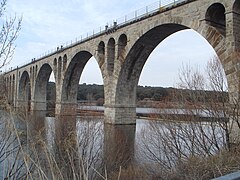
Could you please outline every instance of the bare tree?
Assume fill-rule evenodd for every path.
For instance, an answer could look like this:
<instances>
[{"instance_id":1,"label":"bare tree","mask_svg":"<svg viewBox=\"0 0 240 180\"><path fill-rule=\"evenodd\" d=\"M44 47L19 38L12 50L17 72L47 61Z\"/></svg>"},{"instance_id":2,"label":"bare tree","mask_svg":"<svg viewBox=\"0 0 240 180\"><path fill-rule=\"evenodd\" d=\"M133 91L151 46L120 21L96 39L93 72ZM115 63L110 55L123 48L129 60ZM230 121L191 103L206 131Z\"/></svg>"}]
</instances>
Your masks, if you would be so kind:
<instances>
[{"instance_id":1,"label":"bare tree","mask_svg":"<svg viewBox=\"0 0 240 180\"><path fill-rule=\"evenodd\" d=\"M140 144L141 151L140 156L145 157L151 166L148 170L152 171L155 169L154 173L161 171L161 176L165 176L168 179L172 179L168 175L174 172L177 174L178 179L208 179L227 172L227 168L230 171L238 169L240 160L233 152L232 144L240 140L238 139L231 139L233 130L239 132L240 128L239 124L239 100L235 97L230 97L227 87L225 73L218 58L214 57L209 62L207 66L205 75L201 74L198 70L194 71L192 67L186 66L180 71L180 81L179 86L181 89L176 91L176 97L179 107L174 107L177 109L167 110L158 116L166 121L160 122L149 123L147 127L142 132L142 140ZM232 160L227 163L219 163L226 157ZM202 163L191 164L193 160ZM214 156L216 159L212 159Z\"/></svg>"},{"instance_id":2,"label":"bare tree","mask_svg":"<svg viewBox=\"0 0 240 180\"><path fill-rule=\"evenodd\" d=\"M0 5L0 13L1 25L2 27L0 31L0 68L1 68L11 61L12 58L14 53L15 47L14 43L18 36L21 26L22 18L17 18L16 16L12 17L6 17L4 16L7 0L2 0L1 4Z\"/></svg>"}]
</instances>

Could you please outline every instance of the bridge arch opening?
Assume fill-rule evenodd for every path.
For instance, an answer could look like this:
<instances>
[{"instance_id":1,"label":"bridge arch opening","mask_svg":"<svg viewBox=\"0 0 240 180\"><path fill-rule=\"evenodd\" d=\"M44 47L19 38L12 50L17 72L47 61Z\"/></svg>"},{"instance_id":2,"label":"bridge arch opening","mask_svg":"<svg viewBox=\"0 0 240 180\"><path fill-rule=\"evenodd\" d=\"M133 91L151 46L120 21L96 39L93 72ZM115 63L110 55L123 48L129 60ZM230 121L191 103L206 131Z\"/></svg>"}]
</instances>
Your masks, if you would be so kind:
<instances>
[{"instance_id":1,"label":"bridge arch opening","mask_svg":"<svg viewBox=\"0 0 240 180\"><path fill-rule=\"evenodd\" d=\"M240 14L240 1L239 0L235 0L234 4L233 5L233 12L236 13Z\"/></svg>"},{"instance_id":2,"label":"bridge arch opening","mask_svg":"<svg viewBox=\"0 0 240 180\"><path fill-rule=\"evenodd\" d=\"M119 37L118 42L118 58L116 59L120 59L121 62L125 61L124 60L124 58L126 54L127 37L125 34L123 34Z\"/></svg>"},{"instance_id":3,"label":"bridge arch opening","mask_svg":"<svg viewBox=\"0 0 240 180\"><path fill-rule=\"evenodd\" d=\"M57 78L59 82L61 77L62 71L62 58L61 55L58 59L58 66L57 70L58 68L57 73L58 71L57 75L58 73Z\"/></svg>"},{"instance_id":4,"label":"bridge arch opening","mask_svg":"<svg viewBox=\"0 0 240 180\"><path fill-rule=\"evenodd\" d=\"M54 58L53 67L54 74L57 75L57 69L58 71L57 66L58 62L57 64L57 58ZM56 79L55 78L55 80L56 80Z\"/></svg>"},{"instance_id":5,"label":"bridge arch opening","mask_svg":"<svg viewBox=\"0 0 240 180\"><path fill-rule=\"evenodd\" d=\"M94 57L91 57L84 67L81 77L80 76L79 86L77 98L78 102L79 105L103 106L104 102L104 93L103 80L100 68L99 69L99 65Z\"/></svg>"},{"instance_id":6,"label":"bridge arch opening","mask_svg":"<svg viewBox=\"0 0 240 180\"><path fill-rule=\"evenodd\" d=\"M15 74L13 74L13 77L12 82L13 80L12 85L12 105L14 103L15 97L14 99L15 95L14 97L15 89Z\"/></svg>"},{"instance_id":7,"label":"bridge arch opening","mask_svg":"<svg viewBox=\"0 0 240 180\"><path fill-rule=\"evenodd\" d=\"M31 86L30 79L29 75L27 71L24 71L21 76L19 83L18 96L18 107L20 108L24 108L24 110L30 110L31 104Z\"/></svg>"},{"instance_id":8,"label":"bridge arch opening","mask_svg":"<svg viewBox=\"0 0 240 180\"><path fill-rule=\"evenodd\" d=\"M216 28L224 35L225 35L226 29L226 22L225 7L220 3L214 3L208 8L206 13L205 18L208 24Z\"/></svg>"},{"instance_id":9,"label":"bridge arch opening","mask_svg":"<svg viewBox=\"0 0 240 180\"><path fill-rule=\"evenodd\" d=\"M63 57L63 73L66 69L67 65L67 57L66 53Z\"/></svg>"},{"instance_id":10,"label":"bridge arch opening","mask_svg":"<svg viewBox=\"0 0 240 180\"><path fill-rule=\"evenodd\" d=\"M35 83L34 98L34 110L41 110L45 111L46 110L50 110L50 108L53 108L54 110L56 97L56 92L54 92L55 88L55 84L49 82L50 76L53 71L50 65L45 63L41 66L37 75ZM51 88L48 87L51 86Z\"/></svg>"},{"instance_id":11,"label":"bridge arch opening","mask_svg":"<svg viewBox=\"0 0 240 180\"><path fill-rule=\"evenodd\" d=\"M97 68L101 73L99 61L96 61L96 60L90 52L86 51L81 51L76 54L73 57L66 70L63 81L62 89L61 102L62 100L61 114L69 113L71 111L75 112L77 107L76 107L78 99L79 100L87 100L86 97L83 97L82 94L88 94L89 98L93 98L94 94L91 94L91 92L86 92L87 88L87 83L89 83L91 78L89 75L94 75L95 77L96 71L96 67L95 69L89 68L85 68L87 64L91 64L90 67L94 62L97 66ZM105 52L102 45L104 44L100 43L98 48L100 48L100 52ZM85 82L83 81L87 79L83 77L85 76L89 79ZM79 83L85 83L80 86L79 87ZM88 69L87 73L86 71L85 73L86 69ZM102 73L101 75L101 81L102 79Z\"/></svg>"},{"instance_id":12,"label":"bridge arch opening","mask_svg":"<svg viewBox=\"0 0 240 180\"><path fill-rule=\"evenodd\" d=\"M9 92L9 102L12 103L12 76L10 74L10 79Z\"/></svg>"},{"instance_id":13,"label":"bridge arch opening","mask_svg":"<svg viewBox=\"0 0 240 180\"><path fill-rule=\"evenodd\" d=\"M140 76L143 70L144 66L148 59L152 52L153 53L157 46L161 46L161 43L172 35L186 31L191 31L188 27L182 25L176 24L165 24L154 28L145 33L142 37L140 37L132 47L128 53L124 63L121 70L119 77L120 77L117 83L115 101L116 105L120 105L123 107L136 107L137 98L136 96L137 92L137 88L139 81ZM169 55L171 56L175 54L174 51L178 51L178 49L182 47L177 46L173 43L170 49L173 49L173 52ZM209 46L211 51L216 54L210 44ZM198 50L201 56L201 49ZM157 59L160 61L162 59ZM206 62L210 59L207 59L206 61ZM192 46L195 43L193 42Z\"/></svg>"},{"instance_id":14,"label":"bridge arch opening","mask_svg":"<svg viewBox=\"0 0 240 180\"><path fill-rule=\"evenodd\" d=\"M105 58L105 43L102 41L101 41L98 46L98 55L96 56L98 56L100 68L102 68L100 67L104 64Z\"/></svg>"},{"instance_id":15,"label":"bridge arch opening","mask_svg":"<svg viewBox=\"0 0 240 180\"><path fill-rule=\"evenodd\" d=\"M181 30L188 29L187 27L181 25L173 24L167 24L165 25L159 26L149 31L139 38L137 42L136 42L128 53L124 63L121 69L120 76L119 80L118 81L116 91L117 91L116 96L116 104L123 104L128 105L135 106L136 98L136 91L138 83L139 78L144 65L147 59L152 52L159 43L172 34Z\"/></svg>"},{"instance_id":16,"label":"bridge arch opening","mask_svg":"<svg viewBox=\"0 0 240 180\"><path fill-rule=\"evenodd\" d=\"M238 26L238 25L240 22L240 1L238 0L236 0L233 5L233 25L234 23L233 34L234 34L236 39L235 42L236 47L240 47L240 41L238 40L240 36L240 32Z\"/></svg>"},{"instance_id":17,"label":"bridge arch opening","mask_svg":"<svg viewBox=\"0 0 240 180\"><path fill-rule=\"evenodd\" d=\"M8 75L7 80L7 97L9 101L10 99L10 77Z\"/></svg>"},{"instance_id":18,"label":"bridge arch opening","mask_svg":"<svg viewBox=\"0 0 240 180\"><path fill-rule=\"evenodd\" d=\"M112 74L114 70L114 66L115 54L115 40L112 38L110 38L107 45L107 70L109 75L113 75Z\"/></svg>"}]
</instances>

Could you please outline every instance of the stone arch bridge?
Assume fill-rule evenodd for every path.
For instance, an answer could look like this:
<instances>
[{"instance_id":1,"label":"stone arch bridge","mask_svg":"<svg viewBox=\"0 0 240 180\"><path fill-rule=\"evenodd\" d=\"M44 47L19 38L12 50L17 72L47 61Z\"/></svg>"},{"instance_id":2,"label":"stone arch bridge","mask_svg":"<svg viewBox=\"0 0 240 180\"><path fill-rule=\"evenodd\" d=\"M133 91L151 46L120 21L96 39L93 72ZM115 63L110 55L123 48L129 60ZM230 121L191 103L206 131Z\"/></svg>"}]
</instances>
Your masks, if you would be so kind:
<instances>
[{"instance_id":1,"label":"stone arch bridge","mask_svg":"<svg viewBox=\"0 0 240 180\"><path fill-rule=\"evenodd\" d=\"M230 91L238 96L239 91L240 55L239 57L240 39L240 0L179 0L167 6L160 6L153 11L143 14L121 24L117 22L103 31L88 38L66 47L64 46L58 49L54 52L34 61L5 73L4 77L8 94L8 100L16 107L28 106L32 110L46 110L46 88L51 73L54 73L56 84L56 103L55 114L71 114L75 113L77 102L77 92L79 79L84 68L89 59L94 56L100 68L104 84L105 108L105 122L115 124L128 124L135 123L136 109L136 90L139 78L144 65L147 59L156 46L167 37L176 32L186 29L193 29L203 36L215 50L223 65L227 78Z\"/></svg>"}]
</instances>

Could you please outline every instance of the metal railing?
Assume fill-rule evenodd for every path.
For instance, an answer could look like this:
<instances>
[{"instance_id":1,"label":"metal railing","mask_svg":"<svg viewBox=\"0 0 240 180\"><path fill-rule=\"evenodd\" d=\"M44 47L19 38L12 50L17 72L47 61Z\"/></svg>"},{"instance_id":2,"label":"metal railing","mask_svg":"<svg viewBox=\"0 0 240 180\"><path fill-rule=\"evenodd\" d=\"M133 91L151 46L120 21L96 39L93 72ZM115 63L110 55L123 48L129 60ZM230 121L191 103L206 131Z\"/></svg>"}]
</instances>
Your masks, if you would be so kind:
<instances>
[{"instance_id":1,"label":"metal railing","mask_svg":"<svg viewBox=\"0 0 240 180\"><path fill-rule=\"evenodd\" d=\"M123 26L141 19L152 15L158 12L165 11L166 9L170 9L180 4L182 4L189 1L190 0L160 0L156 2L149 5L145 7L132 12L126 15L116 19L111 22L109 22L104 26L99 27L99 28L80 36L75 38L75 39L62 44L61 45L57 47L47 51L34 58L30 61L29 61L22 63L17 66L9 68L10 69L4 72L6 73L12 71L20 67L23 67L28 65L36 61L38 61L46 57L50 56L54 54L60 50L63 50L91 39L103 34L107 31L112 29L113 28Z\"/></svg>"}]
</instances>

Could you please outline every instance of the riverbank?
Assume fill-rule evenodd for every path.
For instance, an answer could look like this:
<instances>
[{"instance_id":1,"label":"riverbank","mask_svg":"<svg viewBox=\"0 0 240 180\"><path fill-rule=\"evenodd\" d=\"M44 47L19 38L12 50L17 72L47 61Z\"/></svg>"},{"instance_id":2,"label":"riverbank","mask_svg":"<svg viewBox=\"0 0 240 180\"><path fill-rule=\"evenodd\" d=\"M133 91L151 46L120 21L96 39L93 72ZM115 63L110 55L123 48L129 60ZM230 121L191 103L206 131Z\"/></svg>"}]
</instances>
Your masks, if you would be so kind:
<instances>
[{"instance_id":1,"label":"riverbank","mask_svg":"<svg viewBox=\"0 0 240 180\"><path fill-rule=\"evenodd\" d=\"M200 122L198 121L208 122L219 121L217 122L229 121L223 115L223 114L218 112L219 114L214 113L202 110L203 109L171 109L165 108L167 109L153 108L136 108L136 118L145 119L155 120L164 121L168 120L171 121L195 121ZM77 114L81 116L103 116L104 114L104 107L102 106L80 106L77 111Z\"/></svg>"}]
</instances>

